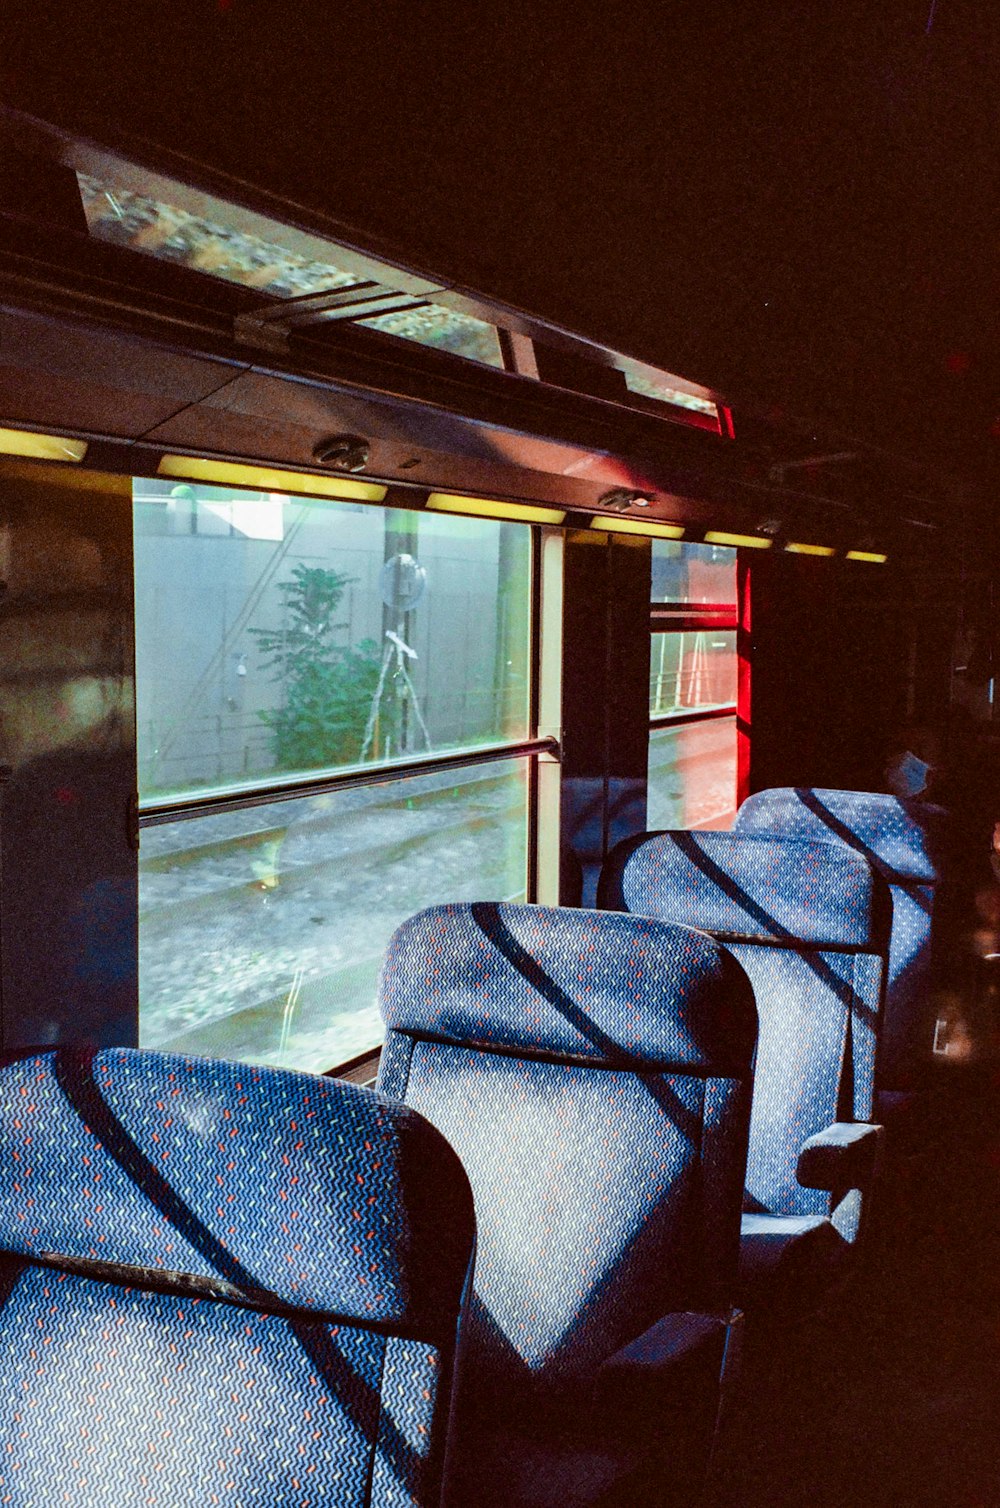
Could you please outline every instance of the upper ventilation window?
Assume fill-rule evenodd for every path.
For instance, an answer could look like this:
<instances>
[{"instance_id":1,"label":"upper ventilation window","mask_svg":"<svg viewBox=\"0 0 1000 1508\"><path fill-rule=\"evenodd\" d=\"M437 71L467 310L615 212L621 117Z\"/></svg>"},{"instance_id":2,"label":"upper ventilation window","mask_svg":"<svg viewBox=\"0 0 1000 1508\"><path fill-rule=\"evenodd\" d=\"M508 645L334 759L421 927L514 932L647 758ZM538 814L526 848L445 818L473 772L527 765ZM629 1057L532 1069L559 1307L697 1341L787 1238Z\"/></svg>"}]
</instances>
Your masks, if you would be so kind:
<instances>
[{"instance_id":1,"label":"upper ventilation window","mask_svg":"<svg viewBox=\"0 0 1000 1508\"><path fill-rule=\"evenodd\" d=\"M426 305L388 313L360 320L355 323L428 347L448 352L501 369L504 365L497 327L475 317L440 306Z\"/></svg>"},{"instance_id":2,"label":"upper ventilation window","mask_svg":"<svg viewBox=\"0 0 1000 1508\"><path fill-rule=\"evenodd\" d=\"M275 296L286 298L353 286L364 281L362 276L326 261L311 259L248 231L236 227L87 174L77 174L89 231L97 238ZM219 203L216 207L224 214L228 207Z\"/></svg>"},{"instance_id":3,"label":"upper ventilation window","mask_svg":"<svg viewBox=\"0 0 1000 1508\"><path fill-rule=\"evenodd\" d=\"M260 304L235 315L237 339L281 350L290 333L318 322L343 322L498 370L506 369L594 397L635 407L698 428L724 433L723 410L708 390L622 354L561 332L562 342L550 345L548 324L518 313L511 322L519 334L510 333L505 313L457 286L401 267L314 232L96 149L81 148L74 164L86 226L92 238L261 294ZM517 341L529 348L527 362L517 360Z\"/></svg>"},{"instance_id":4,"label":"upper ventilation window","mask_svg":"<svg viewBox=\"0 0 1000 1508\"><path fill-rule=\"evenodd\" d=\"M671 384L674 380L666 373L626 371L624 375L627 388L631 393L678 407L718 420L718 406L711 398L679 389Z\"/></svg>"}]
</instances>

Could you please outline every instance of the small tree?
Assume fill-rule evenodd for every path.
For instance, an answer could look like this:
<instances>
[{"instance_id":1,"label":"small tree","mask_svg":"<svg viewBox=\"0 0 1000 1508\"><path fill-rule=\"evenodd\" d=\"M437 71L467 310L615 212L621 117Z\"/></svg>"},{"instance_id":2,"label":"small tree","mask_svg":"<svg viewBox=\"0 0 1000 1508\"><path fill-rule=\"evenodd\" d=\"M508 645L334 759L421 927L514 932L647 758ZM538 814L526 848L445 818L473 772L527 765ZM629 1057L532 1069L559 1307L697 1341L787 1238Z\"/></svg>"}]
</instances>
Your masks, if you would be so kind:
<instances>
[{"instance_id":1,"label":"small tree","mask_svg":"<svg viewBox=\"0 0 1000 1508\"><path fill-rule=\"evenodd\" d=\"M346 587L355 579L334 570L298 564L293 568L292 579L278 585L285 599L286 625L281 630L255 629L263 668L275 671L272 679L284 688L283 706L257 714L270 730L274 757L280 768L297 769L354 762L358 759L369 709L377 687L380 664L378 646L371 640L364 640L355 648L335 644L334 635L348 625L334 621Z\"/></svg>"}]
</instances>

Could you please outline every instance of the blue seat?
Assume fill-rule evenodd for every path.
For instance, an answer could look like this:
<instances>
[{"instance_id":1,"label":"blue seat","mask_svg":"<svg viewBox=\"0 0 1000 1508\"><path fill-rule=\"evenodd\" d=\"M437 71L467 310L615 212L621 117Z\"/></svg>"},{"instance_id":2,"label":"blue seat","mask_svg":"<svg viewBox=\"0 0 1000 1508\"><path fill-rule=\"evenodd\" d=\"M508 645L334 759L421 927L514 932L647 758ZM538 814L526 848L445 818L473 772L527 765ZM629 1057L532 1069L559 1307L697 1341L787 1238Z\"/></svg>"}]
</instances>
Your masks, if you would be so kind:
<instances>
[{"instance_id":1,"label":"blue seat","mask_svg":"<svg viewBox=\"0 0 1000 1508\"><path fill-rule=\"evenodd\" d=\"M939 887L947 871L948 815L940 806L885 794L801 788L778 788L753 794L740 807L733 830L742 834L842 842L858 851L888 883L893 903L884 1020L876 1069L877 1111L885 1119L906 1104L919 1081L921 1065L929 1061L933 1045L933 1013L930 992L932 926Z\"/></svg>"},{"instance_id":2,"label":"blue seat","mask_svg":"<svg viewBox=\"0 0 1000 1508\"><path fill-rule=\"evenodd\" d=\"M710 939L682 928L588 911L481 903L434 908L405 923L390 943L379 992L387 1031L378 1083L438 1125L461 1156L474 1190L479 1235L474 1297L458 1384L457 1468L448 1502L456 1508L663 1504L685 1500L704 1467L718 1404L720 1370L729 1337L756 1022L749 986L740 969Z\"/></svg>"},{"instance_id":3,"label":"blue seat","mask_svg":"<svg viewBox=\"0 0 1000 1508\"><path fill-rule=\"evenodd\" d=\"M471 1196L462 1169L442 1138L416 1115L358 1087L306 1075L127 1049L36 1052L0 1066L0 1327L0 1500L24 1508L138 1508L228 1504L259 1508L334 1502L340 1507L438 1505L453 1353L474 1236Z\"/></svg>"},{"instance_id":4,"label":"blue seat","mask_svg":"<svg viewBox=\"0 0 1000 1508\"><path fill-rule=\"evenodd\" d=\"M837 1286L850 1269L869 1208L880 1129L870 1123L888 913L886 891L863 858L840 845L783 841L718 833L669 832L640 835L613 848L602 873L599 895L601 905L702 928L733 951L753 983L760 1023L740 1259L740 1297L747 1310L779 1307L788 1312L811 1307Z\"/></svg>"}]
</instances>

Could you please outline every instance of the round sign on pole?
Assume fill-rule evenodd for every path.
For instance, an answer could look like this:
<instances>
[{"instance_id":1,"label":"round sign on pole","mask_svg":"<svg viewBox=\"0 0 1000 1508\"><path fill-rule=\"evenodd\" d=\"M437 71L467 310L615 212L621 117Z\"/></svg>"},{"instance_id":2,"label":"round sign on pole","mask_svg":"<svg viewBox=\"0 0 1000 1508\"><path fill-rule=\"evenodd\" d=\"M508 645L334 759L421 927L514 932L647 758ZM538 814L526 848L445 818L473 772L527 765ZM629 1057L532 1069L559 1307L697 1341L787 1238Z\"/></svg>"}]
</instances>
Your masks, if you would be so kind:
<instances>
[{"instance_id":1,"label":"round sign on pole","mask_svg":"<svg viewBox=\"0 0 1000 1508\"><path fill-rule=\"evenodd\" d=\"M425 568L409 553L398 553L386 561L380 572L380 589L383 602L388 607L400 613L409 611L418 603L426 588L427 574Z\"/></svg>"}]
</instances>

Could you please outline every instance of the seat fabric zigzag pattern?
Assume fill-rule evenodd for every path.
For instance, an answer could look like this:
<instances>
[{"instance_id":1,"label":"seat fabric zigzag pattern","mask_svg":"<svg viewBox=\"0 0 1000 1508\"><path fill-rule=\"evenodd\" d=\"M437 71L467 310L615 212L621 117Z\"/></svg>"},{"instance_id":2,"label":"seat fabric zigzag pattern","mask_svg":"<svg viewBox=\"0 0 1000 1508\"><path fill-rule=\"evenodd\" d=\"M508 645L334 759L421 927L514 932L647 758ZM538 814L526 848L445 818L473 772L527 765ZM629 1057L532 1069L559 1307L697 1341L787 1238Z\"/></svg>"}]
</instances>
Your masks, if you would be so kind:
<instances>
[{"instance_id":1,"label":"seat fabric zigzag pattern","mask_svg":"<svg viewBox=\"0 0 1000 1508\"><path fill-rule=\"evenodd\" d=\"M884 1015L877 1070L879 1088L900 1093L911 1087L920 1059L931 1051L932 1032L929 1002L932 921L938 888L948 871L949 816L941 807L917 800L904 800L888 794L802 788L778 788L753 794L740 807L733 830L743 834L841 843L860 852L889 885L892 909Z\"/></svg>"},{"instance_id":2,"label":"seat fabric zigzag pattern","mask_svg":"<svg viewBox=\"0 0 1000 1508\"><path fill-rule=\"evenodd\" d=\"M748 1232L756 1239L768 1230L767 1220L780 1218L786 1223L769 1227L776 1234L816 1241L817 1217L833 1216L837 1229L821 1236L833 1249L854 1238L860 1215L859 1200L849 1195L833 1210L829 1192L801 1187L795 1174L803 1141L840 1119L870 1120L882 976L878 939L885 925L884 890L868 864L858 855L834 844L779 841L720 833L675 832L642 835L618 845L606 862L599 893L602 904L649 916L701 926L725 943L739 960L755 988L760 1024L747 1171L743 1271L752 1260Z\"/></svg>"},{"instance_id":3,"label":"seat fabric zigzag pattern","mask_svg":"<svg viewBox=\"0 0 1000 1508\"><path fill-rule=\"evenodd\" d=\"M250 1508L335 1501L346 1508L429 1508L440 1500L442 1410L447 1410L455 1333L474 1234L468 1184L450 1148L419 1117L357 1087L300 1074L123 1049L98 1052L62 1050L27 1055L0 1068L0 1249L0 1354L5 1380L0 1406L0 1502L33 1508L65 1503L93 1508L217 1504Z\"/></svg>"},{"instance_id":4,"label":"seat fabric zigzag pattern","mask_svg":"<svg viewBox=\"0 0 1000 1508\"><path fill-rule=\"evenodd\" d=\"M391 943L379 989L387 1030L379 1086L415 1106L441 1129L461 1155L474 1189L479 1227L475 1295L459 1392L466 1473L462 1503L550 1501L519 1495L515 1455L529 1459L532 1438L540 1460L551 1460L553 1441L600 1434L590 1411L591 1390L598 1365L669 1311L727 1308L734 1280L749 1065L756 1028L745 978L709 939L684 929L598 913L483 903L435 908L403 925ZM553 1494L566 1504L577 1501L567 1477Z\"/></svg>"}]
</instances>

